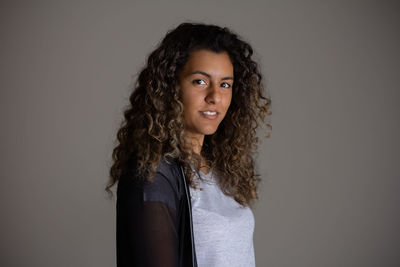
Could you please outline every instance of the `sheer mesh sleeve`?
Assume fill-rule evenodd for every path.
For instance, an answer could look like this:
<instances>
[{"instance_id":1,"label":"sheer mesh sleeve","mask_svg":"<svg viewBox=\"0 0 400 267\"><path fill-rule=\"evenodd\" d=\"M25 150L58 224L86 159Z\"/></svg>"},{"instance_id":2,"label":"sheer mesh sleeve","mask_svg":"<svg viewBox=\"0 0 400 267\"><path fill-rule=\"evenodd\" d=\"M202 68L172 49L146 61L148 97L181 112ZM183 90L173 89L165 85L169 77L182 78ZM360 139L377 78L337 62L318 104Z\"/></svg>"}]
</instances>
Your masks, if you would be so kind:
<instances>
[{"instance_id":1,"label":"sheer mesh sleeve","mask_svg":"<svg viewBox=\"0 0 400 267\"><path fill-rule=\"evenodd\" d=\"M167 178L158 172L154 178L154 182L150 184L141 184L136 182L130 177L121 178L118 185L117 194L117 267L147 266L152 267L158 266L173 267L178 266L178 261L177 206L178 200L176 190Z\"/></svg>"}]
</instances>

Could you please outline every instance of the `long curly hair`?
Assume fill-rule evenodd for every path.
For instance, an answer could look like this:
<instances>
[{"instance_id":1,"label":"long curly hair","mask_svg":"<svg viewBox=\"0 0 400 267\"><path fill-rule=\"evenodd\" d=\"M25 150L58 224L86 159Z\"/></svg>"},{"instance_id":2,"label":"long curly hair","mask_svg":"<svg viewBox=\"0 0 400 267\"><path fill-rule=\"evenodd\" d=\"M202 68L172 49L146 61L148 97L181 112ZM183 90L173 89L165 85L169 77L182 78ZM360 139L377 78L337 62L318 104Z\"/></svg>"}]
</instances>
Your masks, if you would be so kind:
<instances>
[{"instance_id":1,"label":"long curly hair","mask_svg":"<svg viewBox=\"0 0 400 267\"><path fill-rule=\"evenodd\" d=\"M168 33L155 50L149 55L147 64L140 72L129 99L131 103L124 112L124 119L117 134L118 145L114 149L112 154L113 164L110 169L110 179L105 190L112 195L111 188L135 163L136 169L136 179L151 182L161 158L173 157L184 167L186 178L190 186L196 188L195 174L199 172L202 157L206 160L207 164L216 175L218 183L223 193L232 197L243 206L248 206L258 198L257 187L261 177L255 172L254 154L259 140L256 135L256 129L262 122L269 131L272 126L265 120L271 113L270 109L271 99L265 96L262 75L256 62L252 60L253 51L252 47L227 28L211 25L195 23L184 23ZM214 134L205 136L201 152L201 157L185 144L185 123L183 117L183 105L179 96L178 75L188 60L190 52L202 49L217 52L228 52L234 69L234 79L231 104L225 117ZM267 131L266 138L271 134Z\"/></svg>"}]
</instances>

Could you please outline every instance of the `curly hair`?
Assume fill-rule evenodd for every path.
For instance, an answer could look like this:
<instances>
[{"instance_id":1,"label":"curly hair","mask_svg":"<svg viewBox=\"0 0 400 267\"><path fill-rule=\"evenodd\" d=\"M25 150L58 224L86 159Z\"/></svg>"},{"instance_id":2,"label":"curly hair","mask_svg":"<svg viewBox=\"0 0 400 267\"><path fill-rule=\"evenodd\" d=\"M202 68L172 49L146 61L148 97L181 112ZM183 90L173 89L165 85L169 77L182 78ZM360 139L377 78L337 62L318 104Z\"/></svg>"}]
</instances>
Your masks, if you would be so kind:
<instances>
[{"instance_id":1,"label":"curly hair","mask_svg":"<svg viewBox=\"0 0 400 267\"><path fill-rule=\"evenodd\" d=\"M201 157L185 145L185 123L183 117L183 111L184 107L179 96L178 75L188 60L191 52L203 49L218 53L227 52L234 68L234 79L231 104L225 117L214 134L205 136L202 148L201 155L216 175L220 187L223 193L234 198L237 202L244 206L250 205L254 200L258 199L257 186L260 180L259 176L255 171L254 153L259 140L256 135L256 130L261 121L269 130L272 126L266 121L266 117L271 114L270 108L271 100L264 95L264 87L262 81L262 75L256 62L252 60L253 50L251 46L229 30L215 25L192 23L183 23L173 30L169 32L155 50L149 55L147 64L139 74L129 99L131 103L124 112L124 119L117 134L118 145L114 149L112 154L113 164L110 169L110 180L105 190L112 195L110 188L119 180L122 175L132 168L132 162L136 163L136 179L151 182L157 167L162 158L171 157L177 160L184 167L186 178L190 186L196 187L194 173L199 172Z\"/></svg>"}]
</instances>

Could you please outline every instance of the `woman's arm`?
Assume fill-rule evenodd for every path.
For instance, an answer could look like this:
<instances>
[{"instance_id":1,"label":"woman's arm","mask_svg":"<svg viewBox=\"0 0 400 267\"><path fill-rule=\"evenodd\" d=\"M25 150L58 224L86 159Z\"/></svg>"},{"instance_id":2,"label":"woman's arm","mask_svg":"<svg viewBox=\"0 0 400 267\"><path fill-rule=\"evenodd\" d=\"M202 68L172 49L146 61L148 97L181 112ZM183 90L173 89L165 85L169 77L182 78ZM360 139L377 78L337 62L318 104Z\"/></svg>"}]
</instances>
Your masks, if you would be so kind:
<instances>
[{"instance_id":1,"label":"woman's arm","mask_svg":"<svg viewBox=\"0 0 400 267\"><path fill-rule=\"evenodd\" d=\"M148 266L160 266L173 267L178 266L178 261L179 257L178 252L177 205L178 201L177 194L173 187L165 176L160 173L156 173L153 183L141 184L134 181L134 177L124 176L119 182L117 192L117 267Z\"/></svg>"}]
</instances>

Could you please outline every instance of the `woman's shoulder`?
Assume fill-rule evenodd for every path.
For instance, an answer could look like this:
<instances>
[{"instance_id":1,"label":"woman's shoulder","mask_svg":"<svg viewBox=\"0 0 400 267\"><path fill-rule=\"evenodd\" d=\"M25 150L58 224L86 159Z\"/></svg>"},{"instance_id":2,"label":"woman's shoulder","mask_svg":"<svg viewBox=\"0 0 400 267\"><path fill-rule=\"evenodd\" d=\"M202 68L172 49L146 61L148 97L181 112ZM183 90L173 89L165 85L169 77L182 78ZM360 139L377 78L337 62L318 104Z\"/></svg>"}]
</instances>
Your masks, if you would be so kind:
<instances>
[{"instance_id":1,"label":"woman's shoulder","mask_svg":"<svg viewBox=\"0 0 400 267\"><path fill-rule=\"evenodd\" d=\"M183 193L182 188L182 181L179 164L176 160L163 158L159 163L151 181L142 181L133 176L124 178L124 179L129 178L132 182L122 181L118 186L120 196L125 195L137 196L139 201L164 203L172 209L177 210Z\"/></svg>"},{"instance_id":2,"label":"woman's shoulder","mask_svg":"<svg viewBox=\"0 0 400 267\"><path fill-rule=\"evenodd\" d=\"M165 191L164 193L174 194L177 196L182 193L182 175L181 171L180 166L177 160L173 158L164 156L160 161L152 178L150 182L148 179L143 179L137 176L137 168L135 162L131 162L130 165L129 171L121 177L117 187L123 187L140 188L149 194L154 193L159 193Z\"/></svg>"},{"instance_id":3,"label":"woman's shoulder","mask_svg":"<svg viewBox=\"0 0 400 267\"><path fill-rule=\"evenodd\" d=\"M164 156L160 161L160 162L157 168L156 173L162 175L171 182L174 183L180 182L181 174L180 166L177 160L171 157Z\"/></svg>"}]
</instances>

